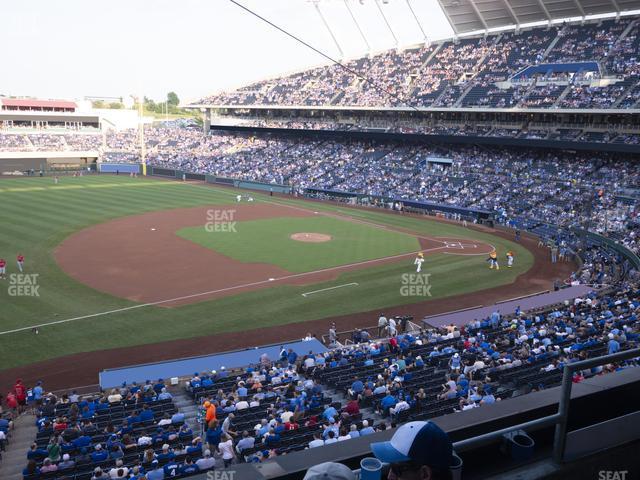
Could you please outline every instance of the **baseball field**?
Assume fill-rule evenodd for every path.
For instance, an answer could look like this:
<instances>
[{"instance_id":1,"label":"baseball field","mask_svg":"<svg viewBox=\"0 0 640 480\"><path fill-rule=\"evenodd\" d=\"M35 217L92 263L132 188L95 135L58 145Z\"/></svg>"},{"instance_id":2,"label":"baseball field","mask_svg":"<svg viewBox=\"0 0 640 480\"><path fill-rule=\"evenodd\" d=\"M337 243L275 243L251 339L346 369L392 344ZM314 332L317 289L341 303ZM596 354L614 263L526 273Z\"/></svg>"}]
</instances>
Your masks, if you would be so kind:
<instances>
[{"instance_id":1,"label":"baseball field","mask_svg":"<svg viewBox=\"0 0 640 480\"><path fill-rule=\"evenodd\" d=\"M379 310L432 313L433 308L452 310L471 294L493 296L501 286L507 298L516 285L522 291L541 288L535 282L523 283L535 262L531 249L507 235L416 216L396 214L292 198L250 193L253 201L236 201L237 190L196 183L117 176L63 177L57 186L50 178L0 179L0 258L7 260L7 278L0 281L0 353L3 371L74 354L127 347L133 352L151 352L149 345L181 339L208 338L211 352L220 347L214 339L227 339L223 346L263 344L269 335L257 334L274 328L282 339L295 338L307 329L319 335L325 333L328 323L319 323L319 319L342 318L340 329L363 323L374 325ZM502 265L500 271L489 270L486 258L495 247ZM425 254L422 276L415 275L414 259L420 250ZM148 360L171 355L166 342ZM516 258L513 268L506 268L505 253L510 249ZM15 262L17 253L25 256L24 272L20 275ZM227 341L234 333L243 337L237 342ZM104 366L114 366L104 351ZM345 315L356 314L351 326ZM115 363L126 364L121 354Z\"/></svg>"}]
</instances>

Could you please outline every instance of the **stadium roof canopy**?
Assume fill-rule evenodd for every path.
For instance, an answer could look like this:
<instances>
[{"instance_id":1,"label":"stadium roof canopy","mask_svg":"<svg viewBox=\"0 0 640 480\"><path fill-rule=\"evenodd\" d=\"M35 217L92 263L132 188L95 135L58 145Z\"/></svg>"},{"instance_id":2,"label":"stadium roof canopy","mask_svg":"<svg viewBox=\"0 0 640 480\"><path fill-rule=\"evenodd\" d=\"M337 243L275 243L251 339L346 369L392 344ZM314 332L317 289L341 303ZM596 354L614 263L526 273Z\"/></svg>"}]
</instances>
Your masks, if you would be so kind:
<instances>
[{"instance_id":1,"label":"stadium roof canopy","mask_svg":"<svg viewBox=\"0 0 640 480\"><path fill-rule=\"evenodd\" d=\"M53 108L66 109L73 109L77 108L77 104L74 102L59 100L50 100L28 99L20 99L0 98L0 105L7 107L30 108L40 108L49 109Z\"/></svg>"},{"instance_id":2,"label":"stadium roof canopy","mask_svg":"<svg viewBox=\"0 0 640 480\"><path fill-rule=\"evenodd\" d=\"M438 0L456 35L475 31L479 31L511 26L518 26L532 23L559 20L605 14L619 14L623 12L640 9L640 0Z\"/></svg>"}]
</instances>

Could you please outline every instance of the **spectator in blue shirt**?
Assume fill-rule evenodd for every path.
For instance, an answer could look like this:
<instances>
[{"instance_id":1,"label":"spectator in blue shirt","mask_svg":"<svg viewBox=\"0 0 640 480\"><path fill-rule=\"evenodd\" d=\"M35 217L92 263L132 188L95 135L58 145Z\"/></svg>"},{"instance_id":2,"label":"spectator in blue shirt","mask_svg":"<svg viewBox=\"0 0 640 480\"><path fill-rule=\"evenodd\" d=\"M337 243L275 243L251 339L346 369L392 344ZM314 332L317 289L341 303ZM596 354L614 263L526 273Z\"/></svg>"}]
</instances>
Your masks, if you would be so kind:
<instances>
[{"instance_id":1,"label":"spectator in blue shirt","mask_svg":"<svg viewBox=\"0 0 640 480\"><path fill-rule=\"evenodd\" d=\"M155 391L156 395L160 394L162 391L166 386L162 378L160 378L153 386L153 390Z\"/></svg>"},{"instance_id":2,"label":"spectator in blue shirt","mask_svg":"<svg viewBox=\"0 0 640 480\"><path fill-rule=\"evenodd\" d=\"M364 384L363 383L358 377L354 377L354 380L351 386L351 395L355 397L363 392L364 388Z\"/></svg>"},{"instance_id":3,"label":"spectator in blue shirt","mask_svg":"<svg viewBox=\"0 0 640 480\"><path fill-rule=\"evenodd\" d=\"M91 444L92 440L90 436L86 435L81 435L75 439L71 442L73 446L74 447L79 450L83 447L89 446Z\"/></svg>"},{"instance_id":4,"label":"spectator in blue shirt","mask_svg":"<svg viewBox=\"0 0 640 480\"><path fill-rule=\"evenodd\" d=\"M389 411L389 407L390 408L396 405L396 401L395 397L389 393L382 399L381 403L381 407L383 412L383 415L387 415Z\"/></svg>"},{"instance_id":5,"label":"spectator in blue shirt","mask_svg":"<svg viewBox=\"0 0 640 480\"><path fill-rule=\"evenodd\" d=\"M37 460L48 456L48 451L45 449L38 448L37 443L32 443L31 448L27 454L27 459L32 460Z\"/></svg>"},{"instance_id":6,"label":"spectator in blue shirt","mask_svg":"<svg viewBox=\"0 0 640 480\"><path fill-rule=\"evenodd\" d=\"M608 354L610 355L619 351L620 349L620 345L618 341L616 336L612 334L609 334L608 350Z\"/></svg>"},{"instance_id":7,"label":"spectator in blue shirt","mask_svg":"<svg viewBox=\"0 0 640 480\"><path fill-rule=\"evenodd\" d=\"M375 431L369 424L367 420L364 420L362 423L363 428L359 431L359 436L363 436L375 433Z\"/></svg>"},{"instance_id":8,"label":"spectator in blue shirt","mask_svg":"<svg viewBox=\"0 0 640 480\"><path fill-rule=\"evenodd\" d=\"M184 463L180 466L180 474L183 475L188 475L199 472L199 468L195 463L194 465L193 461L189 455L185 459Z\"/></svg>"},{"instance_id":9,"label":"spectator in blue shirt","mask_svg":"<svg viewBox=\"0 0 640 480\"><path fill-rule=\"evenodd\" d=\"M169 444L164 444L162 447L162 451L157 456L158 461L171 460L175 458L175 453L171 449Z\"/></svg>"},{"instance_id":10,"label":"spectator in blue shirt","mask_svg":"<svg viewBox=\"0 0 640 480\"><path fill-rule=\"evenodd\" d=\"M147 480L164 480L165 474L164 476L164 471L159 465L159 464L158 460L153 460L152 465L152 470L148 471L146 475Z\"/></svg>"},{"instance_id":11,"label":"spectator in blue shirt","mask_svg":"<svg viewBox=\"0 0 640 480\"><path fill-rule=\"evenodd\" d=\"M33 389L33 399L38 403L42 401L43 393L42 381L38 381L36 385Z\"/></svg>"},{"instance_id":12,"label":"spectator in blue shirt","mask_svg":"<svg viewBox=\"0 0 640 480\"><path fill-rule=\"evenodd\" d=\"M336 409L330 404L327 407L324 411L322 415L325 420L335 419L337 417L338 413Z\"/></svg>"},{"instance_id":13,"label":"spectator in blue shirt","mask_svg":"<svg viewBox=\"0 0 640 480\"><path fill-rule=\"evenodd\" d=\"M288 351L287 358L289 365L294 365L296 361L298 356L297 354L293 349L289 349Z\"/></svg>"},{"instance_id":14,"label":"spectator in blue shirt","mask_svg":"<svg viewBox=\"0 0 640 480\"><path fill-rule=\"evenodd\" d=\"M167 391L166 387L164 388L162 388L162 389L158 396L158 400L167 400L172 398L172 395Z\"/></svg>"},{"instance_id":15,"label":"spectator in blue shirt","mask_svg":"<svg viewBox=\"0 0 640 480\"><path fill-rule=\"evenodd\" d=\"M101 444L97 444L94 448L94 452L91 454L91 458L94 463L98 463L103 461L107 459L108 457L108 453L103 449Z\"/></svg>"},{"instance_id":16,"label":"spectator in blue shirt","mask_svg":"<svg viewBox=\"0 0 640 480\"><path fill-rule=\"evenodd\" d=\"M181 412L177 412L173 414L171 418L171 422L172 424L176 424L184 422L185 418L185 414Z\"/></svg>"},{"instance_id":17,"label":"spectator in blue shirt","mask_svg":"<svg viewBox=\"0 0 640 480\"><path fill-rule=\"evenodd\" d=\"M152 421L154 420L154 415L153 410L151 410L147 404L144 404L139 416L139 421L143 422Z\"/></svg>"},{"instance_id":18,"label":"spectator in blue shirt","mask_svg":"<svg viewBox=\"0 0 640 480\"><path fill-rule=\"evenodd\" d=\"M209 449L212 451L217 450L217 447L221 440L222 430L217 421L212 421L209 426L206 432L206 440L209 445Z\"/></svg>"},{"instance_id":19,"label":"spectator in blue shirt","mask_svg":"<svg viewBox=\"0 0 640 480\"><path fill-rule=\"evenodd\" d=\"M275 447L279 444L280 440L280 435L276 433L274 429L272 428L271 428L268 433L265 437L264 440L264 444L270 448L274 448Z\"/></svg>"}]
</instances>

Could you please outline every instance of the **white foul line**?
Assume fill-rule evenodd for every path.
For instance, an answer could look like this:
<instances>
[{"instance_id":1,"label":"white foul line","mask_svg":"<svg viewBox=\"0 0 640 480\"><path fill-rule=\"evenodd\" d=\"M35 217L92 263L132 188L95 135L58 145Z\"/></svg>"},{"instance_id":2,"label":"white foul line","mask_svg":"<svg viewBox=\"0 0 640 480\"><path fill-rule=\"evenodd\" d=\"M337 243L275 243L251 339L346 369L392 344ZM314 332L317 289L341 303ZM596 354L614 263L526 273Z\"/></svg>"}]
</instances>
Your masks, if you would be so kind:
<instances>
[{"instance_id":1,"label":"white foul line","mask_svg":"<svg viewBox=\"0 0 640 480\"><path fill-rule=\"evenodd\" d=\"M373 259L306 272L298 273L270 279L238 285L223 288L159 301L125 307L118 309L49 322L0 332L0 335L4 335L28 330L90 318L113 314L150 306L155 306L208 295L270 283L311 275L363 265L401 258L416 255L416 252L411 252L381 258ZM439 250L446 247L435 247L430 249L420 250L426 252Z\"/></svg>"},{"instance_id":2,"label":"white foul line","mask_svg":"<svg viewBox=\"0 0 640 480\"><path fill-rule=\"evenodd\" d=\"M302 293L301 296L306 297L313 294L331 290L349 286L358 286L359 284L355 282L350 283L326 288L309 292Z\"/></svg>"},{"instance_id":3,"label":"white foul line","mask_svg":"<svg viewBox=\"0 0 640 480\"><path fill-rule=\"evenodd\" d=\"M274 282L309 275L361 265L414 255L417 252L409 252L411 253L402 254L359 262L307 272L289 275L281 277L218 289L159 301L140 304L102 312L64 319L0 332L0 335L5 335L33 329L75 321L118 313L151 306L155 306L208 295ZM376 227L391 230L388 226L365 221L351 217L332 214L327 212L322 212L321 215L346 219L353 221L369 224ZM425 239L440 242L444 246L421 250L419 251L423 252L435 251L445 248L446 242L432 238L395 230L396 232L403 233ZM268 200L263 200L263 202L305 211L313 211L306 208ZM223 189L201 186L204 188L209 188L220 193L225 193L231 196L236 196L234 194ZM457 254L460 255L480 255L478 254Z\"/></svg>"}]
</instances>

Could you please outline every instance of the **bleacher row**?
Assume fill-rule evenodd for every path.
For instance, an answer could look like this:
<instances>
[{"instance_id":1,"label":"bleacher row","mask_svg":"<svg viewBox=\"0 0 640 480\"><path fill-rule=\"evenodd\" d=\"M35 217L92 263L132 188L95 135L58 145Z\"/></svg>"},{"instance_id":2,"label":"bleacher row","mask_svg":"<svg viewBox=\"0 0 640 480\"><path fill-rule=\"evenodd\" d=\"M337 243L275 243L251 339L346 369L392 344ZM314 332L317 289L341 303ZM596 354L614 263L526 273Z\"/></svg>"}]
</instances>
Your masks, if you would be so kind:
<instances>
[{"instance_id":1,"label":"bleacher row","mask_svg":"<svg viewBox=\"0 0 640 480\"><path fill-rule=\"evenodd\" d=\"M594 298L598 302L551 306L521 317L511 314L497 320L487 319L459 330L415 332L398 336L398 344L392 341L374 354L368 344L339 348L321 356L326 361L306 367L304 376L289 365L292 357L282 357L277 364L254 366L218 377L215 372L201 376L212 381L212 385L192 387L188 381L187 391L198 406L207 401L216 402L217 420L208 428L216 428L230 420L228 427L231 432L253 431L257 424L273 428L281 412L293 412L301 397L306 408L292 414L294 429L281 431L275 443L256 436L254 445L239 452L241 461L267 461L271 455L281 455L308 448L310 442L339 422L341 432L354 424L356 432L366 426L386 425L385 416L394 424L416 420L423 420L460 411L476 395L476 403L489 397L502 400L518 396L532 390L548 388L559 384L562 373L556 362L603 356L611 347L612 332L624 332L626 339L620 347L624 350L638 343L638 322L635 312L640 303L634 289L623 289ZM25 474L25 480L62 478L89 480L97 466L106 471L115 466L116 458L94 461L88 456L99 444L108 452L110 443L121 444L123 435L116 433L119 425L131 427L127 433L133 440L147 434L153 438L151 445L130 445L119 458L127 468L157 469L169 464L179 464L188 457L196 459L203 455L203 444L196 439L189 453L181 453L167 457L164 445L188 444L195 437L190 428L179 429L183 422L177 421L158 432L158 421L176 413L177 409L172 400L136 400L129 396L121 401L94 403L91 410L83 399L80 410L66 403L42 407L56 423L75 418L85 427L93 423L91 438L81 446L68 442L61 443L61 454L68 453L78 461L73 468L47 473ZM372 408L379 414L349 413L342 403L324 394L333 390L359 403L360 408ZM53 426L41 418L33 450L44 449L56 433ZM500 358L508 354L523 358L520 363L509 366L490 362L498 358L488 353L497 345L502 345L510 337L509 346L496 351ZM386 385L386 390L378 395L352 392L354 380L361 380L364 385ZM390 396L400 403L408 397L411 401L411 407L392 414L382 400ZM227 408L242 400L255 400L262 394L258 404L244 409ZM141 410L151 410L153 417L146 421L129 421ZM556 332L544 349L534 348L537 342L548 337L542 330ZM457 385L452 395L441 393L444 382ZM480 358L490 363L467 371ZM525 331L537 339L529 345L531 338L523 341L520 336ZM42 465L42 455L35 454L36 466ZM240 398L239 388L248 388L247 394ZM583 376L600 374L602 370L592 370ZM460 361L455 369L452 363L459 355ZM572 312L573 316L562 313L563 308ZM64 437L66 429L56 431ZM527 354L519 353L526 345ZM335 416L326 416L331 409ZM578 337L566 335L579 333Z\"/></svg>"},{"instance_id":2,"label":"bleacher row","mask_svg":"<svg viewBox=\"0 0 640 480\"><path fill-rule=\"evenodd\" d=\"M638 52L640 37L637 16L575 24L566 24L549 27L538 27L520 32L495 33L485 37L459 39L401 50L391 50L375 56L346 62L348 67L370 78L375 82L363 82L336 65L317 68L286 77L254 83L234 91L203 98L198 104L231 105L320 105L388 107L410 105L416 107L484 107L561 108L636 108L639 100L632 94L638 87ZM609 80L601 85L597 82L603 77ZM384 94L391 91L394 96Z\"/></svg>"},{"instance_id":3,"label":"bleacher row","mask_svg":"<svg viewBox=\"0 0 640 480\"><path fill-rule=\"evenodd\" d=\"M171 458L162 458L162 448L166 443L172 448L180 444L189 445L194 438L191 428L180 429L184 424L181 420L162 427L157 426L160 420L174 414L178 411L171 399L145 401L144 408L154 413L151 419L144 421L129 422L128 417L141 411L144 406L138 402L124 401L105 403L101 409L90 412L77 420L81 422L81 430L74 439L60 443L60 455L68 454L75 464L71 467L49 472L39 472L47 455L47 448L50 444L52 437L59 435L64 438L67 430L54 430L51 421L45 423L46 417L39 417L39 429L29 456L35 463L37 471L29 475L25 468L24 480L50 479L61 478L77 480L88 480L93 478L96 468L100 468L104 473L115 467L118 460L130 468L137 464L149 470L152 461L145 461L145 452L151 449L159 456L158 461L160 468L170 461L181 462L187 457L197 460L203 453L200 443L198 448L191 448L189 453L180 454ZM54 417L68 423L70 429L73 424L70 414L71 404L55 404ZM138 445L135 441L144 434L152 438L150 444ZM124 435L115 433L125 428L132 443L122 444ZM86 421L93 426L90 433L85 429ZM110 445L117 445L119 448L110 449ZM101 461L96 455L106 456Z\"/></svg>"}]
</instances>

